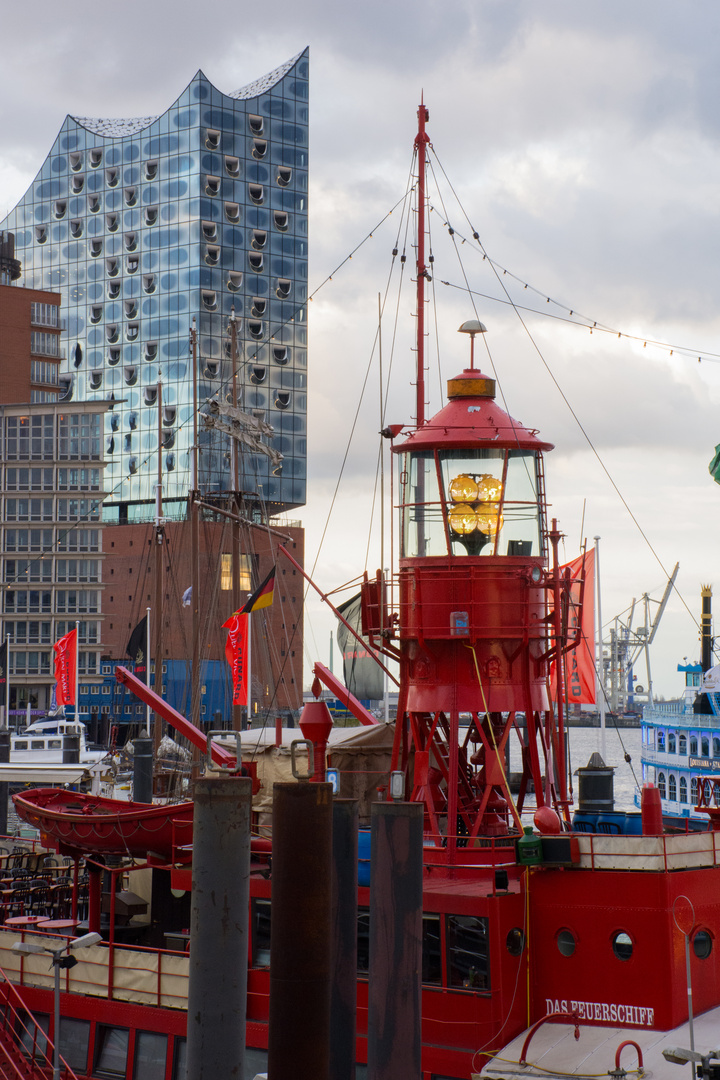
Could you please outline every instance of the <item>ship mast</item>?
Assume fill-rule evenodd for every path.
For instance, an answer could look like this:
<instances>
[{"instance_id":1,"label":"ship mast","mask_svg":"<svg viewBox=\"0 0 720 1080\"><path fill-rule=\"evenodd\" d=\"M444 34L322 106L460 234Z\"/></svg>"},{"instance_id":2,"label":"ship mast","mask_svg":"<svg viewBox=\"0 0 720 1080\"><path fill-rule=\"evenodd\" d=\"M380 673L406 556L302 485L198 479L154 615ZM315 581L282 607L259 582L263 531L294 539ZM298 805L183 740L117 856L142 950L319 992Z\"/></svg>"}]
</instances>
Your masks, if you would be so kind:
<instances>
[{"instance_id":1,"label":"ship mast","mask_svg":"<svg viewBox=\"0 0 720 1080\"><path fill-rule=\"evenodd\" d=\"M416 424L419 429L425 422L425 360L424 349L425 327L425 283L427 275L425 259L426 209L426 185L427 147L429 140L424 127L429 118L429 112L421 101L418 111L418 131L414 143L417 156L417 266L417 314L417 371L416 394Z\"/></svg>"}]
</instances>

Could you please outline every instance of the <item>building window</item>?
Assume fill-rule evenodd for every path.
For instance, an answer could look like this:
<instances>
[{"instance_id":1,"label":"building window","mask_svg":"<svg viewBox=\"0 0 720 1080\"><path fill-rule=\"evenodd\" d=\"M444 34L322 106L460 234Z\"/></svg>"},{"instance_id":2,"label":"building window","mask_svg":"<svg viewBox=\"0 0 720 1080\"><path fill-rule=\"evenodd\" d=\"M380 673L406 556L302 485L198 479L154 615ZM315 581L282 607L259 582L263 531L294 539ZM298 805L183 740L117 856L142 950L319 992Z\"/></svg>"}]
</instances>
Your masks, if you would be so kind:
<instances>
[{"instance_id":1,"label":"building window","mask_svg":"<svg viewBox=\"0 0 720 1080\"><path fill-rule=\"evenodd\" d=\"M665 775L662 771L658 776L657 780L660 797L663 801L666 797L666 779Z\"/></svg>"},{"instance_id":2,"label":"building window","mask_svg":"<svg viewBox=\"0 0 720 1080\"><path fill-rule=\"evenodd\" d=\"M670 801L675 801L677 796L677 792L676 777L672 774L670 774L669 779L669 797L668 795Z\"/></svg>"},{"instance_id":3,"label":"building window","mask_svg":"<svg viewBox=\"0 0 720 1080\"><path fill-rule=\"evenodd\" d=\"M665 746L665 734L663 730L658 730L657 735L657 748L659 752L664 752ZM648 741L650 740L652 732L648 730Z\"/></svg>"},{"instance_id":4,"label":"building window","mask_svg":"<svg viewBox=\"0 0 720 1080\"><path fill-rule=\"evenodd\" d=\"M703 735L701 738L701 755L704 757L710 757L710 747L709 736Z\"/></svg>"},{"instance_id":5,"label":"building window","mask_svg":"<svg viewBox=\"0 0 720 1080\"><path fill-rule=\"evenodd\" d=\"M691 736L689 743L689 752L691 756L697 756L698 750L698 741L697 736Z\"/></svg>"},{"instance_id":6,"label":"building window","mask_svg":"<svg viewBox=\"0 0 720 1080\"><path fill-rule=\"evenodd\" d=\"M59 358L62 356L59 346L59 337L55 334L38 331L31 331L31 353L37 355L53 356Z\"/></svg>"},{"instance_id":7,"label":"building window","mask_svg":"<svg viewBox=\"0 0 720 1080\"><path fill-rule=\"evenodd\" d=\"M681 775L679 783L679 799L680 803L687 803L687 779Z\"/></svg>"},{"instance_id":8,"label":"building window","mask_svg":"<svg viewBox=\"0 0 720 1080\"><path fill-rule=\"evenodd\" d=\"M41 326L60 327L59 306L47 303L31 302L31 324Z\"/></svg>"},{"instance_id":9,"label":"building window","mask_svg":"<svg viewBox=\"0 0 720 1080\"><path fill-rule=\"evenodd\" d=\"M678 736L678 751L679 755L683 756L687 754L687 739L684 733Z\"/></svg>"},{"instance_id":10,"label":"building window","mask_svg":"<svg viewBox=\"0 0 720 1080\"><path fill-rule=\"evenodd\" d=\"M692 805L697 805L698 799L698 781L697 777L691 777L691 801Z\"/></svg>"},{"instance_id":11,"label":"building window","mask_svg":"<svg viewBox=\"0 0 720 1080\"><path fill-rule=\"evenodd\" d=\"M676 737L675 733L669 732L668 735L668 754L676 754Z\"/></svg>"},{"instance_id":12,"label":"building window","mask_svg":"<svg viewBox=\"0 0 720 1080\"><path fill-rule=\"evenodd\" d=\"M126 1077L129 1034L127 1029L112 1027L102 1024L96 1026L94 1071L98 1076L117 1077Z\"/></svg>"}]
</instances>

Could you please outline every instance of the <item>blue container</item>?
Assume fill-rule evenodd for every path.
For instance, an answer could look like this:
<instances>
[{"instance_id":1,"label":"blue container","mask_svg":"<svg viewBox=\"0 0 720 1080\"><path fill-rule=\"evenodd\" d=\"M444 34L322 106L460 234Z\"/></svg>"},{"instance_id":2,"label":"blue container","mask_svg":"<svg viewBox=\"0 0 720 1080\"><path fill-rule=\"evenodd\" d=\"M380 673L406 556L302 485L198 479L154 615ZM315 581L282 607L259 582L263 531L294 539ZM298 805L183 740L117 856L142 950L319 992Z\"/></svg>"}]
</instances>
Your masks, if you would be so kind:
<instances>
[{"instance_id":1,"label":"blue container","mask_svg":"<svg viewBox=\"0 0 720 1080\"><path fill-rule=\"evenodd\" d=\"M598 815L597 824L597 832L605 834L620 835L625 833L626 815L625 811L604 811Z\"/></svg>"},{"instance_id":2,"label":"blue container","mask_svg":"<svg viewBox=\"0 0 720 1080\"><path fill-rule=\"evenodd\" d=\"M369 887L370 883L371 834L369 830L364 830L360 829L358 835L358 885Z\"/></svg>"},{"instance_id":3,"label":"blue container","mask_svg":"<svg viewBox=\"0 0 720 1080\"><path fill-rule=\"evenodd\" d=\"M577 832L592 833L597 831L597 824L598 814L586 811L577 811L573 814L572 823L573 830Z\"/></svg>"},{"instance_id":4,"label":"blue container","mask_svg":"<svg viewBox=\"0 0 720 1080\"><path fill-rule=\"evenodd\" d=\"M625 831L626 835L642 835L642 816L640 812L626 812Z\"/></svg>"}]
</instances>

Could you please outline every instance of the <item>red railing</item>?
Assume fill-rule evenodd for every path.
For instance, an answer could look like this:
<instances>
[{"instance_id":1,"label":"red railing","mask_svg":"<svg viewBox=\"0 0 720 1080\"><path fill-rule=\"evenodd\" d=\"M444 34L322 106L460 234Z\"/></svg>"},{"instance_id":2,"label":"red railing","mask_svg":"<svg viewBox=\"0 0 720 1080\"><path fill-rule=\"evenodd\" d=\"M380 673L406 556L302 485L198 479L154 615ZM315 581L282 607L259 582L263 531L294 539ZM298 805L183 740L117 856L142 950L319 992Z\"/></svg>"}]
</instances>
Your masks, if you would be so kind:
<instances>
[{"instance_id":1,"label":"red railing","mask_svg":"<svg viewBox=\"0 0 720 1080\"><path fill-rule=\"evenodd\" d=\"M0 968L0 1074L5 1078L16 1077L20 1080L35 1078L46 1080L53 1072L54 1043L39 1025L25 1005L19 992L8 979L4 971ZM66 1080L77 1080L77 1076L60 1055L60 1077Z\"/></svg>"}]
</instances>

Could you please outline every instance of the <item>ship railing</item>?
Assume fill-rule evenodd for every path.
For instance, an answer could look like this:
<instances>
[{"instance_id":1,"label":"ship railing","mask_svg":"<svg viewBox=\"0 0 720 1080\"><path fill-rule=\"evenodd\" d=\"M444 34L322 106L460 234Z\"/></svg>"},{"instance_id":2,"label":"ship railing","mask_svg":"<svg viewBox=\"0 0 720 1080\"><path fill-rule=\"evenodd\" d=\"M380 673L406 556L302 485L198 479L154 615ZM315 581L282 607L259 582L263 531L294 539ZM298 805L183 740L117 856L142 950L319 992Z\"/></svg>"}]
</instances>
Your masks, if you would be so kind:
<instances>
[{"instance_id":1,"label":"ship railing","mask_svg":"<svg viewBox=\"0 0 720 1080\"><path fill-rule=\"evenodd\" d=\"M690 832L673 835L651 836L593 834L577 834L580 851L580 868L596 870L622 870L646 872L671 871L720 866L720 832Z\"/></svg>"},{"instance_id":2,"label":"ship railing","mask_svg":"<svg viewBox=\"0 0 720 1080\"><path fill-rule=\"evenodd\" d=\"M46 1080L53 1072L54 1043L33 1016L19 992L4 970L0 968L0 1075L6 1078L16 1077L20 1080L36 1077ZM77 1080L77 1075L59 1054L60 1076L64 1080ZM58 1033L53 1031L53 1037L57 1038Z\"/></svg>"},{"instance_id":3,"label":"ship railing","mask_svg":"<svg viewBox=\"0 0 720 1080\"><path fill-rule=\"evenodd\" d=\"M182 953L133 945L109 945L105 943L77 951L78 965L61 972L62 992L101 997L109 1000L124 1001L184 1010L187 1006L189 956ZM67 935L52 935L30 930L20 932L0 929L0 969L4 969L8 978L18 985L52 989L54 984L53 968L48 969L47 956L15 954L11 947L18 941L30 941L57 949L59 940L67 939Z\"/></svg>"}]
</instances>

